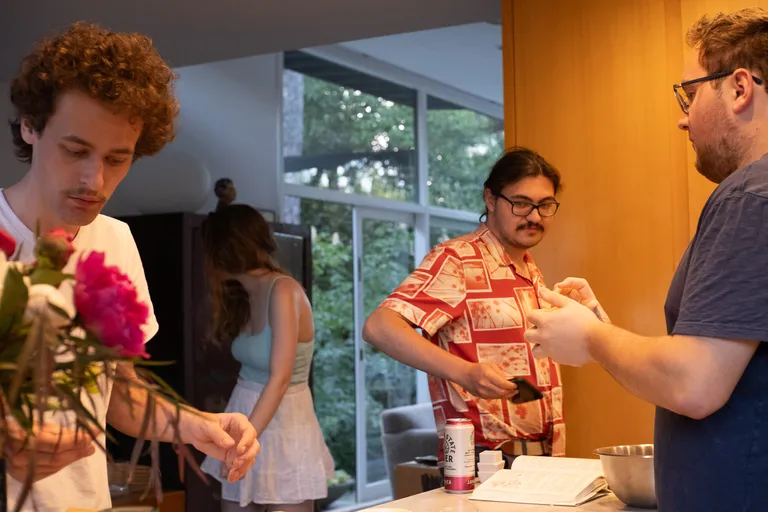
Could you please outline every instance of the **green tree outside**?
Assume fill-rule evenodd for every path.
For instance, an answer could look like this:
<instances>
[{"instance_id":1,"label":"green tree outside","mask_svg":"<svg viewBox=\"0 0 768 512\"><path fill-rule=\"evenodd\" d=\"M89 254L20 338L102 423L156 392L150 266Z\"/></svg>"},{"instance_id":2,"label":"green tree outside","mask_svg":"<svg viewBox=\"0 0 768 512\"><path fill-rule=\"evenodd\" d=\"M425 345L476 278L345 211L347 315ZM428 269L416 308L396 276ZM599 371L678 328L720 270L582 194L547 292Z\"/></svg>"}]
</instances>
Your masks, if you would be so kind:
<instances>
[{"instance_id":1,"label":"green tree outside","mask_svg":"<svg viewBox=\"0 0 768 512\"><path fill-rule=\"evenodd\" d=\"M304 75L301 156L307 162L321 162L285 176L287 181L352 193L415 202L417 194L415 108ZM299 212L301 224L313 227L313 303L317 343L314 362L314 388L317 416L338 468L355 475L355 438L354 317L352 231L352 206L301 198ZM482 186L493 163L503 149L503 127L499 120L457 107L453 109L429 109L427 118L429 153L429 200L432 205L480 213L482 209ZM413 269L413 232L409 226L397 226L387 222L371 221L364 225L364 256L362 268L366 291L364 310L366 317ZM379 415L383 409L415 402L415 372L366 345L368 459L376 460L382 456L379 440ZM432 243L460 233L433 228L430 237Z\"/></svg>"}]
</instances>

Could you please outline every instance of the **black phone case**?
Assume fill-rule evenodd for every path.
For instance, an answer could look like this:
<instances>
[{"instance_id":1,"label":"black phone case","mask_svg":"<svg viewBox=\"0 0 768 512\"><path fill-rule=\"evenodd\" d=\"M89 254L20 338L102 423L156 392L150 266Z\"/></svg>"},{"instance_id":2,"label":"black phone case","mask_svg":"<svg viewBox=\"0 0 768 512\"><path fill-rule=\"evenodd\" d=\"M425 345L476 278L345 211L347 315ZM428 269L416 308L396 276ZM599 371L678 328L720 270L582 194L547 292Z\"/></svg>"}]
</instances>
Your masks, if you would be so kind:
<instances>
[{"instance_id":1,"label":"black phone case","mask_svg":"<svg viewBox=\"0 0 768 512\"><path fill-rule=\"evenodd\" d=\"M518 386L518 394L511 399L512 402L516 404L520 404L542 399L543 395L537 388L526 379L521 377L516 377L509 380Z\"/></svg>"}]
</instances>

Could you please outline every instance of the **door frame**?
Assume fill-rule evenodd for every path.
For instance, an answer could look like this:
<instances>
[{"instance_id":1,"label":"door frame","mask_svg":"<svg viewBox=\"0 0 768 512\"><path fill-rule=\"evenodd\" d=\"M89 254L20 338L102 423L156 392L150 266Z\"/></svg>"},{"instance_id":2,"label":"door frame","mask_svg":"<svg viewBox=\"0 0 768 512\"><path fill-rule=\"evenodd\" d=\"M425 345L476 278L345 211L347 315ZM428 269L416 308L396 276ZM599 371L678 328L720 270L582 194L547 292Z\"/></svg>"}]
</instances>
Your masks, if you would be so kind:
<instances>
[{"instance_id":1,"label":"door frame","mask_svg":"<svg viewBox=\"0 0 768 512\"><path fill-rule=\"evenodd\" d=\"M365 294L362 264L364 252L363 241L363 221L369 219L409 224L416 233L416 217L413 213L399 212L362 207L354 207L353 212L353 262L355 338L354 342L355 358L356 446L356 490L358 503L368 502L387 497L391 494L390 482L386 479L375 482L368 483L367 438L367 389L365 377L365 342L362 337L362 331L365 320L364 300Z\"/></svg>"}]
</instances>

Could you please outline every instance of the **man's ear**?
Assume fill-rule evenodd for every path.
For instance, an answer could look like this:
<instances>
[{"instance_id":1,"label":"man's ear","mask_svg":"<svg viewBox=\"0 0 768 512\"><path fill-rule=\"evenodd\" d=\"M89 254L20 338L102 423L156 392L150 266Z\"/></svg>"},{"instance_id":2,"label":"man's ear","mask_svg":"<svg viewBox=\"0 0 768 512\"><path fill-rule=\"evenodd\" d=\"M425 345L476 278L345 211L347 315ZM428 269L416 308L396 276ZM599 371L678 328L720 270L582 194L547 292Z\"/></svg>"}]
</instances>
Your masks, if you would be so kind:
<instances>
[{"instance_id":1,"label":"man's ear","mask_svg":"<svg viewBox=\"0 0 768 512\"><path fill-rule=\"evenodd\" d=\"M29 118L25 117L20 117L20 128L22 139L28 144L33 145L38 139L38 132L34 128Z\"/></svg>"},{"instance_id":2,"label":"man's ear","mask_svg":"<svg viewBox=\"0 0 768 512\"><path fill-rule=\"evenodd\" d=\"M734 114L739 115L752 106L756 87L758 87L749 71L743 68L738 68L731 77L731 82L734 88L734 102L732 107Z\"/></svg>"},{"instance_id":3,"label":"man's ear","mask_svg":"<svg viewBox=\"0 0 768 512\"><path fill-rule=\"evenodd\" d=\"M496 198L490 189L486 188L484 191L484 200L487 210L489 214L493 212L495 208Z\"/></svg>"}]
</instances>

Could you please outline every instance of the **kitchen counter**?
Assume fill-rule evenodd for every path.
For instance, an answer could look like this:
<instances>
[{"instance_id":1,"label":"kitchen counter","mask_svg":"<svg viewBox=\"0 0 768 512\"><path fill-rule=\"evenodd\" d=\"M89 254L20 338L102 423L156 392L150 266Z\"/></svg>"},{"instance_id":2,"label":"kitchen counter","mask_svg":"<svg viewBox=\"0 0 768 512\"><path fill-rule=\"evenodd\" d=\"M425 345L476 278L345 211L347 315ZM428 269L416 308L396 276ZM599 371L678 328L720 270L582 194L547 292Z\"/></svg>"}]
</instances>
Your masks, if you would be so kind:
<instances>
[{"instance_id":1,"label":"kitchen counter","mask_svg":"<svg viewBox=\"0 0 768 512\"><path fill-rule=\"evenodd\" d=\"M448 494L441 488L366 509L367 511L392 512L535 512L539 511L558 512L606 512L621 511L654 512L649 509L641 509L628 507L612 495L607 496L587 503L579 507L571 507L480 501L469 500L470 494Z\"/></svg>"}]
</instances>

